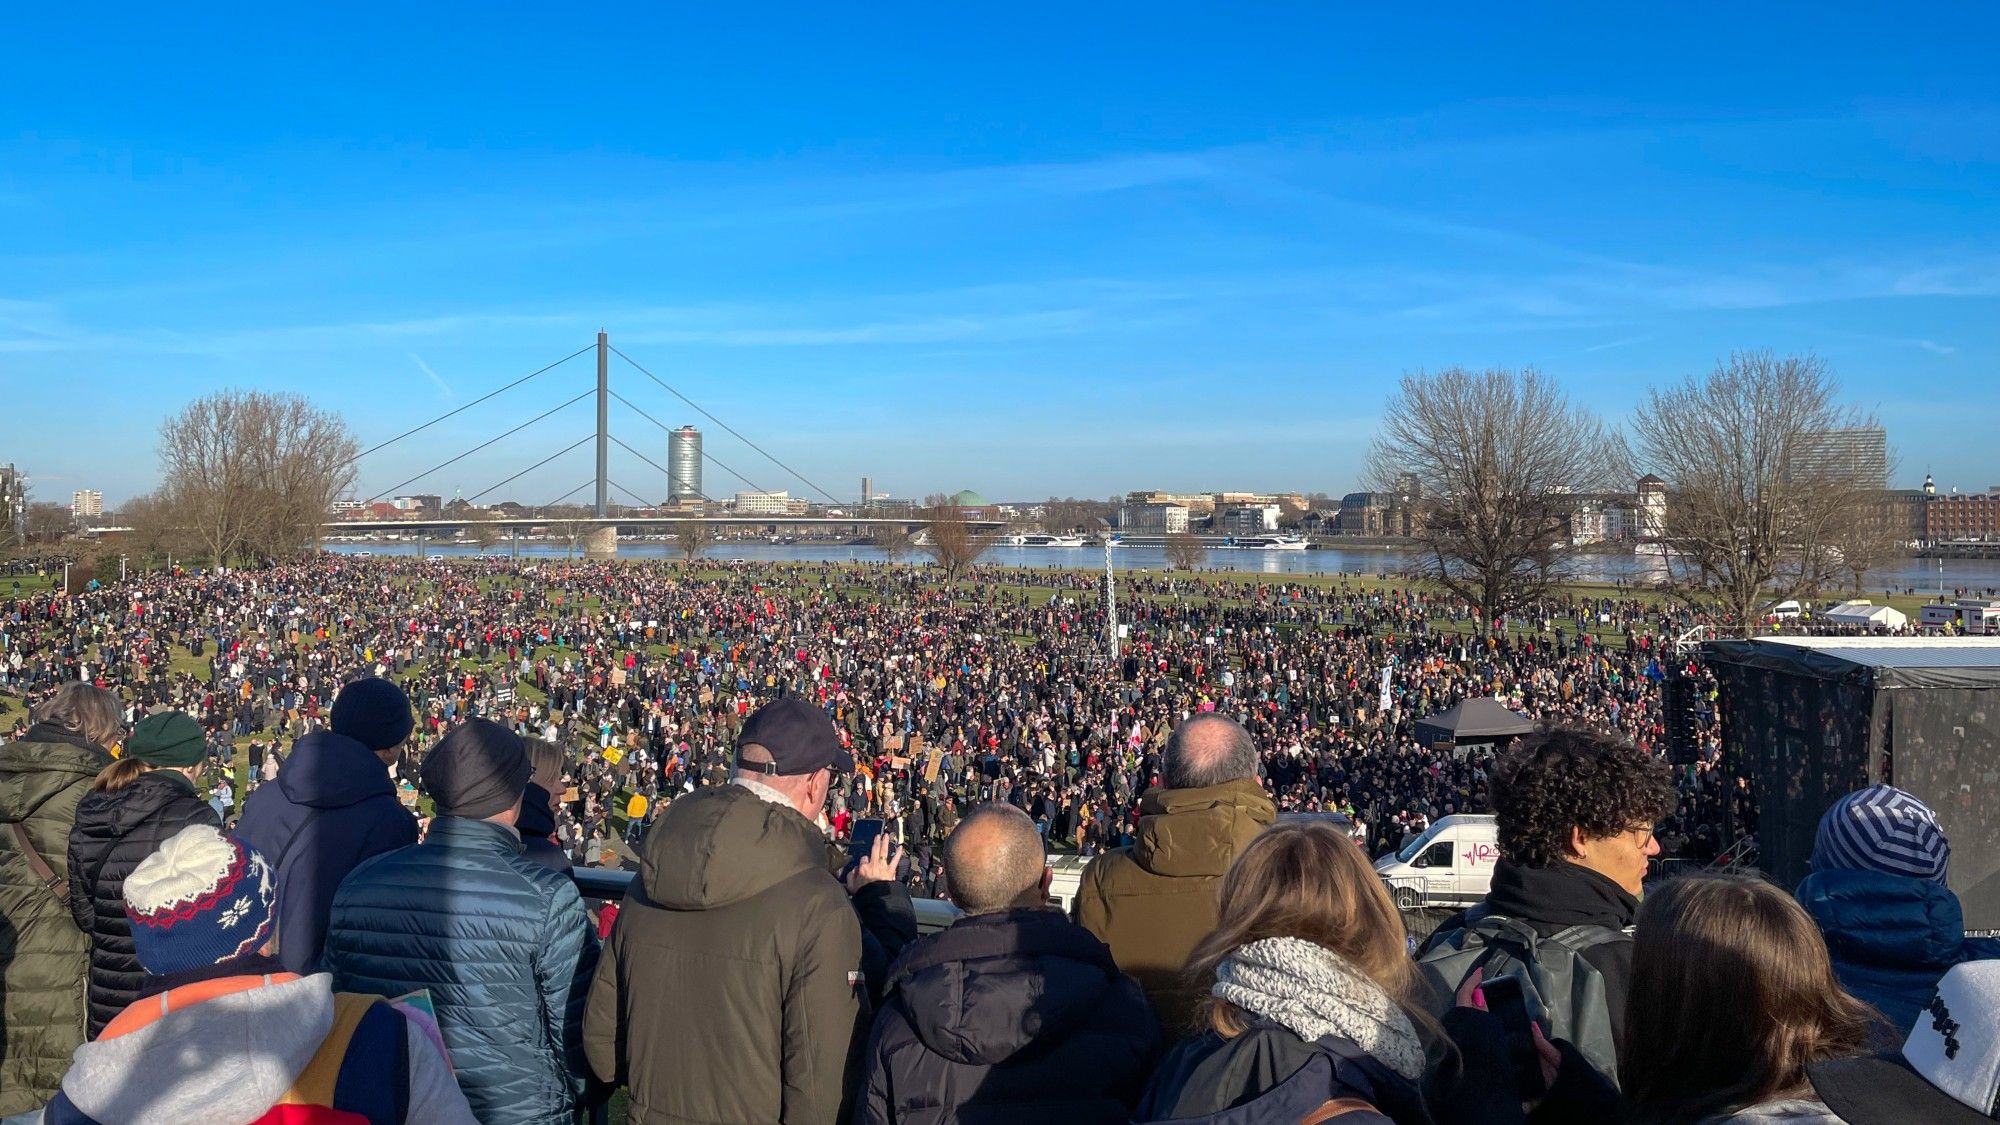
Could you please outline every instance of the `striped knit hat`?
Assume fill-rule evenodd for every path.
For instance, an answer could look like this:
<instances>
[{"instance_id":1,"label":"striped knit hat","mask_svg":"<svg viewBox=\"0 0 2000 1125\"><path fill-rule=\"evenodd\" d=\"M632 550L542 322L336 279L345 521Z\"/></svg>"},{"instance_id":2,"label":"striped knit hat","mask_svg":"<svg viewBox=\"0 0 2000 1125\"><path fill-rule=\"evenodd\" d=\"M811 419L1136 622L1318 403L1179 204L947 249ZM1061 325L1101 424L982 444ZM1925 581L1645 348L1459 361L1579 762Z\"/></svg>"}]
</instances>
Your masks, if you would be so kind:
<instances>
[{"instance_id":1,"label":"striped knit hat","mask_svg":"<svg viewBox=\"0 0 2000 1125\"><path fill-rule=\"evenodd\" d=\"M123 889L135 953L145 972L158 977L235 961L259 952L273 934L275 890L272 868L262 855L235 838L207 825L194 825L169 838L127 876Z\"/></svg>"},{"instance_id":2,"label":"striped knit hat","mask_svg":"<svg viewBox=\"0 0 2000 1125\"><path fill-rule=\"evenodd\" d=\"M1810 864L1817 871L1871 871L1943 883L1951 854L1949 844L1931 809L1913 795L1891 786L1878 784L1850 794L1836 802L1820 820Z\"/></svg>"}]
</instances>

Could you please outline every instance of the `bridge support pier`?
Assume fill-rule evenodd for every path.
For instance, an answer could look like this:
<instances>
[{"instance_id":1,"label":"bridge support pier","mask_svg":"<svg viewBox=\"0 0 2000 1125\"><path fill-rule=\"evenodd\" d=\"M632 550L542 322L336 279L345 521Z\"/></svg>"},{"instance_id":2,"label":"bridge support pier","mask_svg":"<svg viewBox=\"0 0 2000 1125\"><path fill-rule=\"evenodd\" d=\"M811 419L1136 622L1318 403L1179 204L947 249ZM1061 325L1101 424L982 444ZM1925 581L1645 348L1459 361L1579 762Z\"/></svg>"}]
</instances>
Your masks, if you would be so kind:
<instances>
[{"instance_id":1,"label":"bridge support pier","mask_svg":"<svg viewBox=\"0 0 2000 1125\"><path fill-rule=\"evenodd\" d=\"M591 529L585 540L585 558L593 560L615 559L617 553L617 529L613 526L603 526Z\"/></svg>"}]
</instances>

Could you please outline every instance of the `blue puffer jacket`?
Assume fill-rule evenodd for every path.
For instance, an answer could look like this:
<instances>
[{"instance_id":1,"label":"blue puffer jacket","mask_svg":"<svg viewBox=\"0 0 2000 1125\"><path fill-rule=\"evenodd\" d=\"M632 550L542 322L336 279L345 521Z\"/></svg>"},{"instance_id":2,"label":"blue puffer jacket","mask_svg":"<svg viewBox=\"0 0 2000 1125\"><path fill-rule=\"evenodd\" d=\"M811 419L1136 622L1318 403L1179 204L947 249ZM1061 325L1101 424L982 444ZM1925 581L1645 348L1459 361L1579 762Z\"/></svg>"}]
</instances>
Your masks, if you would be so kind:
<instances>
[{"instance_id":1,"label":"blue puffer jacket","mask_svg":"<svg viewBox=\"0 0 2000 1125\"><path fill-rule=\"evenodd\" d=\"M441 815L432 822L425 842L370 859L343 883L333 902L323 962L337 990L393 996L428 988L461 1088L482 1125L568 1125L587 1070L581 1046L581 1018L598 950L578 893L568 877L525 857L514 830L483 821Z\"/></svg>"},{"instance_id":2,"label":"blue puffer jacket","mask_svg":"<svg viewBox=\"0 0 2000 1125\"><path fill-rule=\"evenodd\" d=\"M1901 1033L1908 1034L1945 971L1964 961L2000 957L2000 942L1964 938L1962 909L1956 896L1943 885L1908 877L1875 872L1823 871L1810 874L1800 885L1796 896L1824 933L1837 977L1852 994L1882 1011Z\"/></svg>"},{"instance_id":3,"label":"blue puffer jacket","mask_svg":"<svg viewBox=\"0 0 2000 1125\"><path fill-rule=\"evenodd\" d=\"M327 730L300 737L272 783L260 786L248 799L236 833L277 866L280 944L278 958L288 971L310 975L320 959L330 904L341 882L365 860L417 842L416 818L401 805L384 763L362 743Z\"/></svg>"}]
</instances>

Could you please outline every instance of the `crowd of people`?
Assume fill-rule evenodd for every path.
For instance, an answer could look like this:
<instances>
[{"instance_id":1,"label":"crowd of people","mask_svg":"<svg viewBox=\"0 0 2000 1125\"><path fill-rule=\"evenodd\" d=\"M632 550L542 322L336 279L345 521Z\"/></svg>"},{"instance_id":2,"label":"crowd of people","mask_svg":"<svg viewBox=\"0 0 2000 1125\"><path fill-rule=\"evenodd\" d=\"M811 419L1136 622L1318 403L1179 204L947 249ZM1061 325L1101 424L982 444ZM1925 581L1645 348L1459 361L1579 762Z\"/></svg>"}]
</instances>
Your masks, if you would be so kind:
<instances>
[{"instance_id":1,"label":"crowd of people","mask_svg":"<svg viewBox=\"0 0 2000 1125\"><path fill-rule=\"evenodd\" d=\"M1463 604L1392 589L1139 576L1120 602L1132 635L1110 661L1084 580L1052 573L941 591L913 568L443 565L325 558L265 570L149 578L91 593L0 602L0 687L34 707L0 748L0 1112L48 1123L339 1120L555 1124L623 1089L630 1122L920 1121L1809 1122L1993 1119L2000 1062L2000 948L1967 938L1946 880L1950 845L1921 801L1877 785L1827 812L1808 881L1793 894L1746 876L1699 876L1646 887L1662 850L1712 855L1754 796L1720 769L1711 718L1702 718L1694 763L1668 766L1662 680L1702 672L1670 654L1686 618L1630 598L1562 598L1510 622L1478 623ZM1369 857L1449 814L1491 810L1501 853L1487 898L1415 942ZM1492 696L1541 722L1540 732L1497 754L1418 742L1415 721L1464 699ZM610 855L636 872L622 902L592 910L565 869ZM1090 856L1071 913L1049 909L1053 850ZM911 889L953 903L959 920L919 939ZM241 808L207 792L205 778L235 771L250 750ZM1281 813L1346 812L1362 843L1329 820Z\"/></svg>"},{"instance_id":2,"label":"crowd of people","mask_svg":"<svg viewBox=\"0 0 2000 1125\"><path fill-rule=\"evenodd\" d=\"M415 761L459 719L477 714L554 743L570 755L556 834L573 860L601 860L607 846L630 845L670 799L725 774L734 733L759 699L790 691L827 707L863 765L832 798L835 822L886 816L913 847L912 882L935 884L935 844L971 804L1001 798L1026 808L1057 849L1090 855L1128 843L1168 730L1189 715L1220 709L1239 715L1259 742L1273 795L1285 811L1343 810L1381 852L1450 812L1482 808L1486 754L1417 741L1415 721L1469 697L1494 696L1531 718L1614 730L1653 750L1666 738L1660 682L1689 668L1669 644L1693 622L1687 614L1623 595L1557 598L1476 637L1476 611L1453 599L1372 585L1238 582L1218 577L1128 575L1119 616L1131 631L1118 661L1109 660L1089 577L1066 572L996 571L949 593L923 568L720 564L697 575L668 564L546 564L521 571L490 561L320 559L263 570L147 577L86 595L0 601L0 696L31 702L76 679L123 687L129 718L160 708L182 709L207 729L218 764L244 746L246 790L276 777L281 749L326 726L334 690L358 669L399 683L416 703ZM1712 721L1679 781L1689 799L1664 832L1673 853L1708 860L1751 822L1750 790L1721 777ZM227 820L236 792L214 796Z\"/></svg>"},{"instance_id":3,"label":"crowd of people","mask_svg":"<svg viewBox=\"0 0 2000 1125\"><path fill-rule=\"evenodd\" d=\"M299 805L281 785L290 770L343 768L386 782L401 748L369 745L416 726L406 696L378 677L343 687L324 738L346 755L292 756L227 833L188 781L206 742L188 715L163 710L124 730L113 693L79 682L44 704L24 738L0 748L0 788L14 846L0 853L0 901L14 953L4 964L3 1110L42 1124L353 1121L555 1125L623 1087L631 1122L1298 1121L1393 1125L1555 1121L1851 1124L1992 1118L2000 1102L2000 947L1964 938L1946 879L1951 848L1922 802L1884 785L1853 793L1825 814L1809 886L1796 897L1748 875L1696 875L1645 887L1657 826L1681 800L1665 763L1620 735L1549 727L1500 754L1487 784L1502 851L1487 899L1440 926L1413 959L1403 919L1361 847L1328 819L1279 820L1250 730L1221 711L1192 715L1172 729L1133 844L1093 860L1071 917L1049 906L1048 838L1027 811L1000 799L972 806L942 842L943 885L959 919L923 939L897 869L904 847L885 832L853 850L832 839L829 800L859 764L825 705L788 693L754 708L736 734L726 778L671 800L644 839L636 877L613 917L593 919L570 878L528 849L527 809L551 806L530 742L503 723L473 716L453 724L417 767L433 812L425 825L395 802L379 809L396 831L352 832L350 807ZM1916 921L1927 941L1881 943L1855 931Z\"/></svg>"}]
</instances>

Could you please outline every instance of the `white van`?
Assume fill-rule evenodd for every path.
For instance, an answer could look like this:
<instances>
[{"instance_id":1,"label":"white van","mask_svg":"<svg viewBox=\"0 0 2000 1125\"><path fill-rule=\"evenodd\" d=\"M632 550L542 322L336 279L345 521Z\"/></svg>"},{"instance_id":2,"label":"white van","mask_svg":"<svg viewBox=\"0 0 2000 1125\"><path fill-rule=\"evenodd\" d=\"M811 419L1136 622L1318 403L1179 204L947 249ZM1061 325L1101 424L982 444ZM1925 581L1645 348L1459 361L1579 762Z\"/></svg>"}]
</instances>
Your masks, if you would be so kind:
<instances>
[{"instance_id":1,"label":"white van","mask_svg":"<svg viewBox=\"0 0 2000 1125\"><path fill-rule=\"evenodd\" d=\"M1766 606L1764 610L1764 619L1767 623L1771 622L1792 620L1800 618L1804 612L1804 608L1797 600L1784 600Z\"/></svg>"},{"instance_id":2,"label":"white van","mask_svg":"<svg viewBox=\"0 0 2000 1125\"><path fill-rule=\"evenodd\" d=\"M1059 906L1066 915L1073 911L1074 901L1079 890L1083 872L1090 862L1090 858L1074 855L1050 855L1047 862L1053 873L1049 894L1051 904Z\"/></svg>"},{"instance_id":3,"label":"white van","mask_svg":"<svg viewBox=\"0 0 2000 1125\"><path fill-rule=\"evenodd\" d=\"M1376 862L1376 871L1388 885L1399 908L1406 909L1437 905L1468 905L1483 899L1490 889L1492 874L1499 855L1496 818L1489 814L1456 814L1444 817L1393 855L1385 855Z\"/></svg>"}]
</instances>

